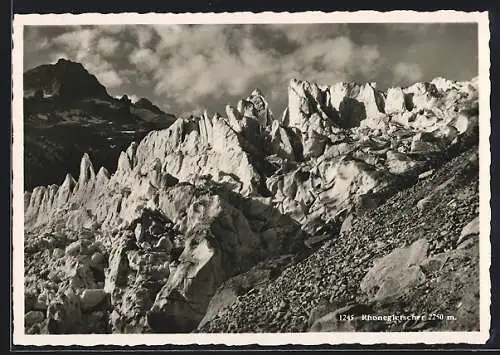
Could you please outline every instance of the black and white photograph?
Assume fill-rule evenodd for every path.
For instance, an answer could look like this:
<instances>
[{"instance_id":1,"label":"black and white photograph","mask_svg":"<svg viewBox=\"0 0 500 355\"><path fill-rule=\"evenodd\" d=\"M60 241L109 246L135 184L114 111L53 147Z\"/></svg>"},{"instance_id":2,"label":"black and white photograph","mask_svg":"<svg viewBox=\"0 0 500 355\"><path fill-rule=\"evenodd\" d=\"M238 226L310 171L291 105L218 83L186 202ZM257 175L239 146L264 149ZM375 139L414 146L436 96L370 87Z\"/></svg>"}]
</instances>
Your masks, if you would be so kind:
<instances>
[{"instance_id":1,"label":"black and white photograph","mask_svg":"<svg viewBox=\"0 0 500 355\"><path fill-rule=\"evenodd\" d=\"M132 344L221 343L225 344L447 342L485 343L490 327L490 195L488 14L484 13L403 13L348 13L148 15L17 15L14 19L13 85L14 233L14 339L24 344Z\"/></svg>"}]
</instances>

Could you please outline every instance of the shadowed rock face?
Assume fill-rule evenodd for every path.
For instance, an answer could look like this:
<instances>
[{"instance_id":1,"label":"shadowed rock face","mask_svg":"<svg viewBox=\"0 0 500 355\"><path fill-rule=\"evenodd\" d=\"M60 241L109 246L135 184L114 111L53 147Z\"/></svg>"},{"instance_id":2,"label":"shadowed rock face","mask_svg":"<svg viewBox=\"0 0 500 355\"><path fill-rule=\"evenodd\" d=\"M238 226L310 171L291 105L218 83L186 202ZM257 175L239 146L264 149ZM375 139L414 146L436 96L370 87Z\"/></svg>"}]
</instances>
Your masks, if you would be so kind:
<instances>
[{"instance_id":1,"label":"shadowed rock face","mask_svg":"<svg viewBox=\"0 0 500 355\"><path fill-rule=\"evenodd\" d=\"M408 88L394 88L382 93L372 84L340 83L329 87L292 79L288 88L289 104L281 119L275 118L261 92L257 89L235 106L226 106L226 116L204 114L199 117L178 118L167 129L150 131L144 138L120 152L114 173L93 165L90 154L83 154L76 179L68 174L61 185L40 186L25 194L25 219L28 271L34 276L28 279L27 288L34 298L46 289L45 304L59 303L59 313L64 314L66 303L57 300L56 294L71 289L77 297L99 291L84 291L102 288L110 297L109 308L75 313L78 319L63 324L55 317L47 317L35 328L51 332L89 331L107 323L107 331L127 333L138 332L186 332L194 330L202 320L207 323L226 306L224 282L250 270L261 262L284 255L295 255L286 262L300 259L327 240L337 237L345 219L359 217L375 209L398 191L415 183L422 172L438 167L445 161L477 142L477 110L472 109L477 101L476 82L458 83L440 79L432 83L416 84ZM39 277L36 264L45 264L57 270L78 254L82 263L36 287ZM91 263L97 250L107 262L99 267ZM148 101L142 100L138 106L154 110ZM84 246L76 248L72 243L87 239ZM38 252L41 246L59 252ZM82 327L88 317L92 326Z\"/></svg>"}]
</instances>

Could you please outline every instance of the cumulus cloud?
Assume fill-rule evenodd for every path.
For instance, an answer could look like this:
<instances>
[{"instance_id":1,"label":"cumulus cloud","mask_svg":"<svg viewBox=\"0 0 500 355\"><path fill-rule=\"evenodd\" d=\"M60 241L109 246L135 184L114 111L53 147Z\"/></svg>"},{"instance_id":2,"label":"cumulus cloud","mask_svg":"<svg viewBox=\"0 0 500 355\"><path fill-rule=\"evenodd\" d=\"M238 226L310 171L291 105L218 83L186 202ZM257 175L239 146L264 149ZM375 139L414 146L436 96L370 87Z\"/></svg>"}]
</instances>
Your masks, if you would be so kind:
<instances>
[{"instance_id":1,"label":"cumulus cloud","mask_svg":"<svg viewBox=\"0 0 500 355\"><path fill-rule=\"evenodd\" d=\"M155 28L160 39L155 51L162 56L161 65L156 71L154 77L156 81L155 89L156 95L167 95L181 102L195 101L195 98L206 96L218 97L224 94L235 95L241 95L247 90L251 79L255 79L265 74L266 71L272 70L272 64L265 53L255 49L250 40L242 37L236 48L231 48L230 39L230 33L226 32L224 26L211 25L209 26L159 26Z\"/></svg>"},{"instance_id":2,"label":"cumulus cloud","mask_svg":"<svg viewBox=\"0 0 500 355\"><path fill-rule=\"evenodd\" d=\"M96 39L97 31L89 29L83 30L77 30L65 33L60 35L53 39L53 43L59 46L72 53L79 59L83 59L87 53L91 52Z\"/></svg>"},{"instance_id":3,"label":"cumulus cloud","mask_svg":"<svg viewBox=\"0 0 500 355\"><path fill-rule=\"evenodd\" d=\"M50 47L50 43L48 39L40 35L39 31L36 27L32 28L27 27L27 29L24 34L24 44L25 42L24 50L25 54L30 55L34 54L39 51L42 51Z\"/></svg>"},{"instance_id":4,"label":"cumulus cloud","mask_svg":"<svg viewBox=\"0 0 500 355\"><path fill-rule=\"evenodd\" d=\"M100 81L107 87L112 87L110 88L118 87L123 84L123 79L119 77L119 76L116 71L112 70L106 70L108 71L100 72L99 75Z\"/></svg>"},{"instance_id":5,"label":"cumulus cloud","mask_svg":"<svg viewBox=\"0 0 500 355\"><path fill-rule=\"evenodd\" d=\"M111 56L115 54L120 44L120 42L113 38L108 36L104 37L102 37L98 39L97 46L97 50L101 53L106 56Z\"/></svg>"},{"instance_id":6,"label":"cumulus cloud","mask_svg":"<svg viewBox=\"0 0 500 355\"><path fill-rule=\"evenodd\" d=\"M82 63L88 71L95 75L104 86L111 89L119 87L128 81L128 78L119 75L118 70L112 63L112 58L106 59L115 55L120 45L119 41L110 35L103 35L103 33L108 33L113 34L116 29L114 26L105 26L105 29L95 27L91 28L77 29L56 36L51 42L54 49L50 56L52 62L62 57ZM113 27L113 31L108 30Z\"/></svg>"},{"instance_id":7,"label":"cumulus cloud","mask_svg":"<svg viewBox=\"0 0 500 355\"><path fill-rule=\"evenodd\" d=\"M154 34L154 29L149 26L140 25L138 26L133 28L132 30L137 40L137 41L139 48L142 48L147 47L153 38Z\"/></svg>"},{"instance_id":8,"label":"cumulus cloud","mask_svg":"<svg viewBox=\"0 0 500 355\"><path fill-rule=\"evenodd\" d=\"M340 30L342 26L333 25L329 32L324 30L329 27L321 24L321 27L307 26L272 25L264 26L178 25L153 27L159 40L154 51L148 50L138 50L131 55L130 60L139 70L154 70L155 92L157 96L166 96L180 103L197 102L195 100L210 97L216 99L223 95L246 96L255 85L271 88L278 85L285 97L287 82L294 77L328 83L349 79L353 74L360 73L370 76L377 67L380 54L376 45L358 45ZM270 41L266 38L271 32L276 41L283 43L283 48L277 48L276 42ZM324 37L333 33L337 35L331 38ZM272 96L279 96L275 91Z\"/></svg>"},{"instance_id":9,"label":"cumulus cloud","mask_svg":"<svg viewBox=\"0 0 500 355\"><path fill-rule=\"evenodd\" d=\"M146 48L142 48L134 50L130 53L129 59L131 63L135 65L138 70L153 71L158 68L160 60L159 56L150 49Z\"/></svg>"},{"instance_id":10,"label":"cumulus cloud","mask_svg":"<svg viewBox=\"0 0 500 355\"><path fill-rule=\"evenodd\" d=\"M415 63L398 62L393 69L393 74L395 83L405 85L411 84L418 81L422 79L423 73L419 65Z\"/></svg>"}]
</instances>

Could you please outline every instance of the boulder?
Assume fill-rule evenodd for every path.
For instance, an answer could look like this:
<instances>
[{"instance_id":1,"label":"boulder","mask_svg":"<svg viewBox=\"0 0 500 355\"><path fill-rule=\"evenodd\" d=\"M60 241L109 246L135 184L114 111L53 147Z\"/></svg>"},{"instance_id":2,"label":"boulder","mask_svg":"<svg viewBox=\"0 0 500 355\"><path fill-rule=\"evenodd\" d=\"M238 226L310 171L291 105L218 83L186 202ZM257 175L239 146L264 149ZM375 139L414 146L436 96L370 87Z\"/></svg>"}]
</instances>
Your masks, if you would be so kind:
<instances>
[{"instance_id":1,"label":"boulder","mask_svg":"<svg viewBox=\"0 0 500 355\"><path fill-rule=\"evenodd\" d=\"M165 250L166 252L170 252L170 251L173 247L173 245L169 238L165 236L162 236L155 245L154 247L157 249Z\"/></svg>"},{"instance_id":2,"label":"boulder","mask_svg":"<svg viewBox=\"0 0 500 355\"><path fill-rule=\"evenodd\" d=\"M45 319L45 315L43 312L39 311L31 310L25 314L24 319L25 327L30 327L35 324L41 323Z\"/></svg>"},{"instance_id":3,"label":"boulder","mask_svg":"<svg viewBox=\"0 0 500 355\"><path fill-rule=\"evenodd\" d=\"M75 256L79 255L82 251L83 250L81 241L76 241L67 246L65 251L66 255L71 256Z\"/></svg>"},{"instance_id":4,"label":"boulder","mask_svg":"<svg viewBox=\"0 0 500 355\"><path fill-rule=\"evenodd\" d=\"M92 254L91 258L91 262L92 266L100 269L104 269L105 259L105 257L100 252L96 252Z\"/></svg>"},{"instance_id":5,"label":"boulder","mask_svg":"<svg viewBox=\"0 0 500 355\"><path fill-rule=\"evenodd\" d=\"M410 246L406 248L397 248L387 255L376 261L373 267L369 270L360 283L360 287L362 291L370 295L373 299L378 300L394 297L407 292L414 286L418 285L425 280L425 276L420 267L421 263L427 258L427 252L429 245L427 239L419 239Z\"/></svg>"},{"instance_id":6,"label":"boulder","mask_svg":"<svg viewBox=\"0 0 500 355\"><path fill-rule=\"evenodd\" d=\"M412 139L410 150L413 153L425 153L425 154L438 152L442 150L438 143L431 134L421 133L417 133Z\"/></svg>"},{"instance_id":7,"label":"boulder","mask_svg":"<svg viewBox=\"0 0 500 355\"><path fill-rule=\"evenodd\" d=\"M125 291L121 300L121 304L115 309L110 317L110 324L113 332L126 333L143 333L148 329L145 317L146 317L147 311L152 306L152 301L150 296L151 292L142 282L137 282Z\"/></svg>"},{"instance_id":8,"label":"boulder","mask_svg":"<svg viewBox=\"0 0 500 355\"><path fill-rule=\"evenodd\" d=\"M421 199L417 202L416 206L418 210L423 211L427 209L430 205L432 202L432 201L431 197L426 197L422 199Z\"/></svg>"},{"instance_id":9,"label":"boulder","mask_svg":"<svg viewBox=\"0 0 500 355\"><path fill-rule=\"evenodd\" d=\"M432 170L429 170L418 175L418 179L420 179L421 180L426 178L430 176L434 173L434 169L430 169Z\"/></svg>"},{"instance_id":10,"label":"boulder","mask_svg":"<svg viewBox=\"0 0 500 355\"><path fill-rule=\"evenodd\" d=\"M343 221L340 229L340 233L343 234L348 233L352 226L354 218L354 216L351 212Z\"/></svg>"},{"instance_id":11,"label":"boulder","mask_svg":"<svg viewBox=\"0 0 500 355\"><path fill-rule=\"evenodd\" d=\"M80 303L82 311L87 311L91 310L98 305L106 298L107 294L103 289L86 289L81 293L80 298Z\"/></svg>"},{"instance_id":12,"label":"boulder","mask_svg":"<svg viewBox=\"0 0 500 355\"><path fill-rule=\"evenodd\" d=\"M63 249L59 248L55 248L53 251L52 255L54 259L58 259L64 256L65 255L65 251Z\"/></svg>"},{"instance_id":13,"label":"boulder","mask_svg":"<svg viewBox=\"0 0 500 355\"><path fill-rule=\"evenodd\" d=\"M408 155L397 151L389 150L386 154L386 165L388 169L392 174L399 175L409 175L413 173L417 169L423 165L422 162L418 162L409 157Z\"/></svg>"},{"instance_id":14,"label":"boulder","mask_svg":"<svg viewBox=\"0 0 500 355\"><path fill-rule=\"evenodd\" d=\"M80 298L70 289L68 289L56 296L56 297L47 308L48 330L50 334L63 334L69 332L77 326L81 319Z\"/></svg>"},{"instance_id":15,"label":"boulder","mask_svg":"<svg viewBox=\"0 0 500 355\"><path fill-rule=\"evenodd\" d=\"M479 235L480 229L480 221L479 216L477 216L471 221L466 225L463 228L457 241L457 245L461 244L465 241L469 239Z\"/></svg>"}]
</instances>

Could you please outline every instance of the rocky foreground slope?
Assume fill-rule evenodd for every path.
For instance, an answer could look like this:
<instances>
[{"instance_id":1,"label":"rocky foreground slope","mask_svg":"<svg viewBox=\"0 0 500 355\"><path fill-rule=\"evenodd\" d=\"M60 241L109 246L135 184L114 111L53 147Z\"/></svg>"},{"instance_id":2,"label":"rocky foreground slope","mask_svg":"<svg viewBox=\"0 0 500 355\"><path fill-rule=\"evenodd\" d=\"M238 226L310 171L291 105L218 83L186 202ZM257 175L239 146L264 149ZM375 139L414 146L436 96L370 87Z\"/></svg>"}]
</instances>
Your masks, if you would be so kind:
<instances>
[{"instance_id":1,"label":"rocky foreground slope","mask_svg":"<svg viewBox=\"0 0 500 355\"><path fill-rule=\"evenodd\" d=\"M329 87L296 80L290 81L288 107L280 118L273 116L263 95L257 89L235 107L227 106L225 116L178 118L168 129L152 132L120 154L116 170L112 175L103 167L96 172L88 154L82 157L78 179L68 174L62 184L36 188L25 194L25 326L28 333L133 333L138 332L351 330L390 329L478 329L478 255L476 239L477 223L461 229L478 216L478 98L477 81L454 82L439 78L431 82L381 92L372 84L340 83ZM390 312L429 312L456 316L456 321L391 324L366 323L360 315ZM337 322L340 313L350 321Z\"/></svg>"},{"instance_id":2,"label":"rocky foreground slope","mask_svg":"<svg viewBox=\"0 0 500 355\"><path fill-rule=\"evenodd\" d=\"M446 164L441 168L412 187L398 193L381 206L353 219L347 219L340 234L303 260L287 267L278 275L271 277L265 274L255 281L253 270L226 281L208 306L211 311L200 324L199 331L210 332L279 332L322 331L367 331L460 330L464 331L479 330L478 173L478 155L475 147ZM362 315L369 316L400 315L427 315L427 319L401 319L392 321L363 319Z\"/></svg>"}]
</instances>

